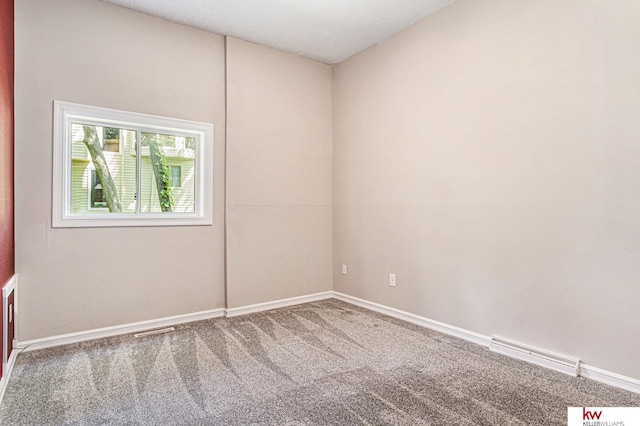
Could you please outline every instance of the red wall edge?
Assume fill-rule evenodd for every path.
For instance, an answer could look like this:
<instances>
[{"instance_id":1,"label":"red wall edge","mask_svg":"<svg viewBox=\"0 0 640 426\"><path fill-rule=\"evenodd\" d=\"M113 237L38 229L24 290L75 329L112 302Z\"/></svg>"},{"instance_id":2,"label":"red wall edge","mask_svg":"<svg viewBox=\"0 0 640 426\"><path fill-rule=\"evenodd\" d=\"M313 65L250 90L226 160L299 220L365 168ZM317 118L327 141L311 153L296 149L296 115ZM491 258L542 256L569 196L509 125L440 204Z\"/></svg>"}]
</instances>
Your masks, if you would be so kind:
<instances>
[{"instance_id":1,"label":"red wall edge","mask_svg":"<svg viewBox=\"0 0 640 426\"><path fill-rule=\"evenodd\" d=\"M15 273L14 226L14 79L14 0L0 0L0 287L4 286Z\"/></svg>"},{"instance_id":2,"label":"red wall edge","mask_svg":"<svg viewBox=\"0 0 640 426\"><path fill-rule=\"evenodd\" d=\"M15 273L14 209L14 0L0 0L0 287L4 287ZM0 318L0 355L4 344L3 328L4 313L1 308L2 314ZM3 366L0 364L0 377L4 376Z\"/></svg>"}]
</instances>

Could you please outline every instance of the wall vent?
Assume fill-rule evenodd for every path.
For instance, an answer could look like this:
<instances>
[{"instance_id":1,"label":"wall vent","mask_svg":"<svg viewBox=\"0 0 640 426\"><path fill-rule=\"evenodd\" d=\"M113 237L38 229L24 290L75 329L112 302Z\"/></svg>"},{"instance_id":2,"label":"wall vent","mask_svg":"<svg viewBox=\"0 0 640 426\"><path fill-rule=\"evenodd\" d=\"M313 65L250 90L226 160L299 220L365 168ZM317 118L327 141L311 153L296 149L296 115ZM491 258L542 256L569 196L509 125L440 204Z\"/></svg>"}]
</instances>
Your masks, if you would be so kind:
<instances>
[{"instance_id":1,"label":"wall vent","mask_svg":"<svg viewBox=\"0 0 640 426\"><path fill-rule=\"evenodd\" d=\"M137 338L142 337L159 334L171 332L175 331L175 327L168 327L166 328L160 329L143 332L134 334L134 337Z\"/></svg>"},{"instance_id":2,"label":"wall vent","mask_svg":"<svg viewBox=\"0 0 640 426\"><path fill-rule=\"evenodd\" d=\"M532 347L495 336L492 336L489 346L490 350L518 359L561 372L576 377L578 377L580 360L563 355Z\"/></svg>"}]
</instances>

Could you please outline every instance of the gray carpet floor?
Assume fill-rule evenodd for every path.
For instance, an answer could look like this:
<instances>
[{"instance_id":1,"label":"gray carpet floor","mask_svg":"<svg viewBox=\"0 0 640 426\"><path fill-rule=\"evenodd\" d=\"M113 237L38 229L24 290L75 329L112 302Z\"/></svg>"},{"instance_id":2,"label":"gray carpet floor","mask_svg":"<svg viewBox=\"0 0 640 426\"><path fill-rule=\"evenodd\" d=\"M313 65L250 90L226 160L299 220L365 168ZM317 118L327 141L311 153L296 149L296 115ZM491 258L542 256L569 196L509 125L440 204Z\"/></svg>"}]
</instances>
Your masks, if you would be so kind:
<instances>
[{"instance_id":1,"label":"gray carpet floor","mask_svg":"<svg viewBox=\"0 0 640 426\"><path fill-rule=\"evenodd\" d=\"M486 348L335 300L328 300L239 317L214 319L177 326L175 332L139 338L123 336L19 354L0 409L2 425L309 425L536 424L566 424L567 406L640 406L640 395L603 385L583 378L574 378L493 353Z\"/></svg>"}]
</instances>

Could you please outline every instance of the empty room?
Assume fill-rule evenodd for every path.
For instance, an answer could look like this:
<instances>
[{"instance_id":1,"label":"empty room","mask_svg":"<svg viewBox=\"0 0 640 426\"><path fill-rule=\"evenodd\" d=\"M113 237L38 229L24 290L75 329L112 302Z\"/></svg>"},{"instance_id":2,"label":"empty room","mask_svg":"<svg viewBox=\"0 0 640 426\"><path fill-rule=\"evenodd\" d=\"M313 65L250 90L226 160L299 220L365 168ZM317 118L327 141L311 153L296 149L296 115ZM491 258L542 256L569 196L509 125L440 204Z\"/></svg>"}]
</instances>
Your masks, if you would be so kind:
<instances>
[{"instance_id":1,"label":"empty room","mask_svg":"<svg viewBox=\"0 0 640 426\"><path fill-rule=\"evenodd\" d=\"M590 421L640 425L640 7L638 0L342 0L0 0L0 283L2 290L0 425L251 425L583 424Z\"/></svg>"}]
</instances>

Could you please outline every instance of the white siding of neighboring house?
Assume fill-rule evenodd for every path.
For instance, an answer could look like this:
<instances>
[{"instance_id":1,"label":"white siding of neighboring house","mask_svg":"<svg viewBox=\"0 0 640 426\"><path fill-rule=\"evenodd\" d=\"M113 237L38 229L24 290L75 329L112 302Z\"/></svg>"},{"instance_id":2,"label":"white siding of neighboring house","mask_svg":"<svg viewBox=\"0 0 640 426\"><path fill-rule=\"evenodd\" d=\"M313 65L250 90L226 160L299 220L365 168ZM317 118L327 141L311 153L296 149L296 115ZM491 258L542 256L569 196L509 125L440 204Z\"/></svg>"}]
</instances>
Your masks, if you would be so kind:
<instances>
[{"instance_id":1,"label":"white siding of neighboring house","mask_svg":"<svg viewBox=\"0 0 640 426\"><path fill-rule=\"evenodd\" d=\"M89 183L88 181L89 177L87 172L86 172L89 162L81 160L76 160L74 159L72 163L72 180L73 184L71 188L71 208L72 212L79 212L87 210L88 204L88 189Z\"/></svg>"},{"instance_id":2,"label":"white siding of neighboring house","mask_svg":"<svg viewBox=\"0 0 640 426\"><path fill-rule=\"evenodd\" d=\"M172 210L175 212L193 212L193 204L195 184L194 172L195 170L194 164L192 159L183 159L176 157L170 157L166 156L167 166L182 166L182 187L173 187L172 192L174 200L174 205ZM161 211L155 179L149 156L144 155L145 151L143 151L143 156L141 160L141 191L142 195L141 202L141 212L159 212Z\"/></svg>"},{"instance_id":3,"label":"white siding of neighboring house","mask_svg":"<svg viewBox=\"0 0 640 426\"><path fill-rule=\"evenodd\" d=\"M174 211L179 212L193 212L194 206L193 200L195 199L195 171L194 162L192 159L187 161L176 158L172 158L171 161L168 161L169 165L180 165L182 168L182 188L173 188L174 206Z\"/></svg>"}]
</instances>

